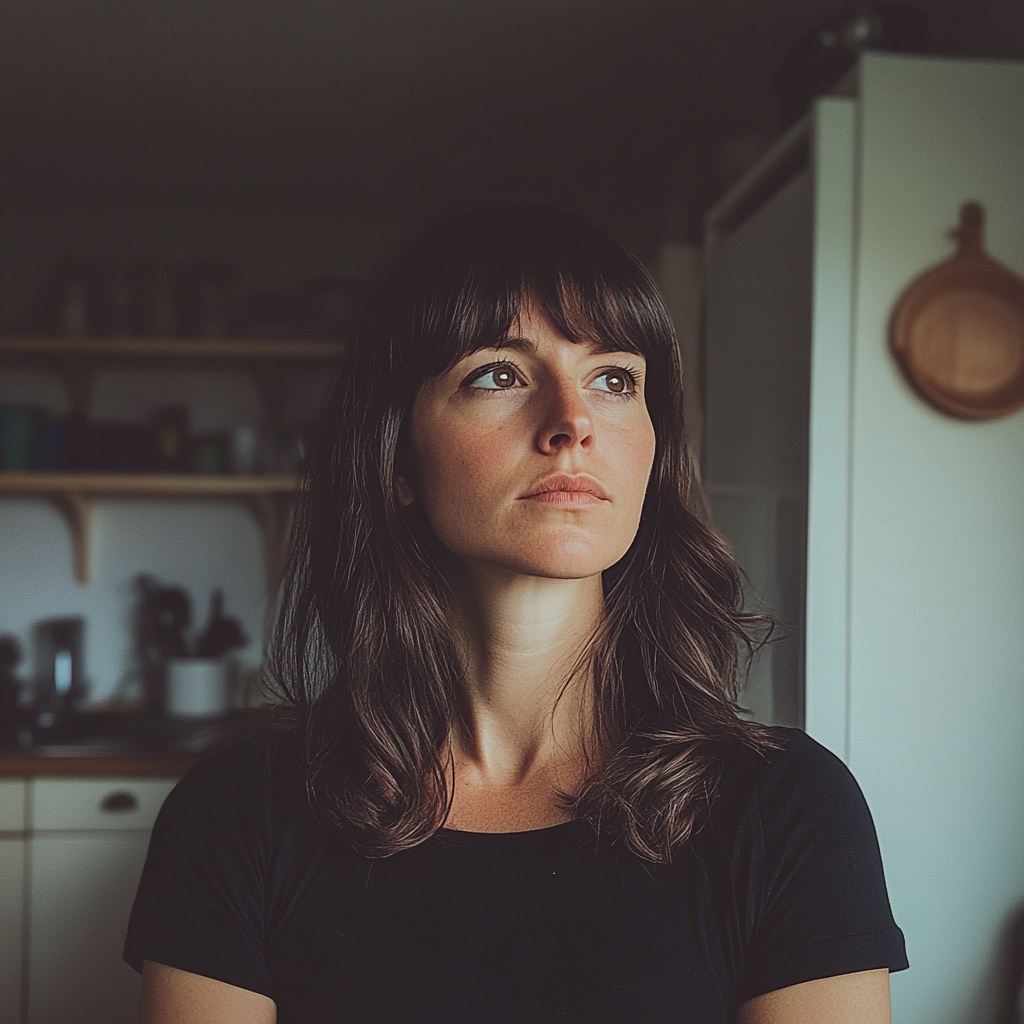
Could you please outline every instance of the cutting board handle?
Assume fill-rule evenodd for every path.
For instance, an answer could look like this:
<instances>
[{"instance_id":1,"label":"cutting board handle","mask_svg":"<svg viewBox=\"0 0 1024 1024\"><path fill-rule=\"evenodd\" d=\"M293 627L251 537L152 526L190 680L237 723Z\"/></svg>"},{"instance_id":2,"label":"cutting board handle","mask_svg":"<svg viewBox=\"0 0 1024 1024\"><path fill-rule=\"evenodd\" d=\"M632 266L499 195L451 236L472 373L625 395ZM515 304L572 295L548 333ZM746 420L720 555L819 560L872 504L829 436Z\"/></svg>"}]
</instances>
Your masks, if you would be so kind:
<instances>
[{"instance_id":1,"label":"cutting board handle","mask_svg":"<svg viewBox=\"0 0 1024 1024\"><path fill-rule=\"evenodd\" d=\"M984 233L985 213L984 208L979 202L971 201L963 204L960 213L960 223L958 228L953 230L953 234L959 242L961 254L984 254Z\"/></svg>"}]
</instances>

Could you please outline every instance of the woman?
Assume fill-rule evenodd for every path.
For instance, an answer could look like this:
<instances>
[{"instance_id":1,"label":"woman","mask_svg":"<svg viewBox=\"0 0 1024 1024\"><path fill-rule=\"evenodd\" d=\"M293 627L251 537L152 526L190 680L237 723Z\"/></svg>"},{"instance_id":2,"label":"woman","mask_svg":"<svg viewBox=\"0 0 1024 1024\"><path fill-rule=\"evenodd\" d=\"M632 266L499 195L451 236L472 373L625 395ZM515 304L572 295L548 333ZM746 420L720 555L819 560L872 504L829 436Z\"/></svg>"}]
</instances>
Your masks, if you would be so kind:
<instances>
[{"instance_id":1,"label":"woman","mask_svg":"<svg viewBox=\"0 0 1024 1024\"><path fill-rule=\"evenodd\" d=\"M742 612L738 570L721 542L689 511L680 363L666 311L642 265L594 229L555 209L503 208L455 217L426 234L408 250L377 293L326 408L297 515L294 552L275 638L273 666L295 726L274 741L231 748L194 769L168 799L156 827L126 942L126 959L143 972L143 1022L627 1022L883 1024L889 1020L888 971L907 967L901 933L891 918L873 826L859 789L841 762L800 732L742 722L735 703L739 649L755 644L760 622Z\"/></svg>"}]
</instances>

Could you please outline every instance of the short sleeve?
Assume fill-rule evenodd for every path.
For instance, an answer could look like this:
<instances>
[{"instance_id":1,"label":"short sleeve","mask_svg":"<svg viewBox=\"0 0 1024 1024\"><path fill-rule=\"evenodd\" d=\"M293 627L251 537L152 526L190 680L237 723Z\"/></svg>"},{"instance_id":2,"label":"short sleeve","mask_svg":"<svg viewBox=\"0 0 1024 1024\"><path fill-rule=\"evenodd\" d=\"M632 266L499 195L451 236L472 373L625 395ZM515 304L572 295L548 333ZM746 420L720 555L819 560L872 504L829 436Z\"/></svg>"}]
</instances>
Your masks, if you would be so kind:
<instances>
[{"instance_id":1,"label":"short sleeve","mask_svg":"<svg viewBox=\"0 0 1024 1024\"><path fill-rule=\"evenodd\" d=\"M269 774L265 755L255 743L230 748L193 768L168 796L155 823L124 946L124 959L140 973L146 959L274 997L263 953L265 880L270 848Z\"/></svg>"},{"instance_id":2,"label":"short sleeve","mask_svg":"<svg viewBox=\"0 0 1024 1024\"><path fill-rule=\"evenodd\" d=\"M904 939L891 914L877 837L867 804L853 775L836 756L798 729L779 730L784 747L760 773L748 815L753 861L751 879L758 890L749 903L754 909L753 929L744 961L741 1001L763 993L821 978L881 968L897 971L908 967Z\"/></svg>"}]
</instances>

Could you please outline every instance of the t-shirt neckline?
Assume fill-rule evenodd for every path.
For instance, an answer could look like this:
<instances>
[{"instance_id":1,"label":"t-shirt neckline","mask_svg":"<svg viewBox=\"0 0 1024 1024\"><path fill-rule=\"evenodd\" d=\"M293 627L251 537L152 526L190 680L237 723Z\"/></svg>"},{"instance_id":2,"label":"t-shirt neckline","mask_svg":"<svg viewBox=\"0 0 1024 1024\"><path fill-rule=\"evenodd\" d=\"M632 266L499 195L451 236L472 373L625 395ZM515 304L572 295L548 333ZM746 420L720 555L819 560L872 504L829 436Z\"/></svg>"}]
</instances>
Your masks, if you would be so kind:
<instances>
[{"instance_id":1,"label":"t-shirt neckline","mask_svg":"<svg viewBox=\"0 0 1024 1024\"><path fill-rule=\"evenodd\" d=\"M507 844L517 843L540 842L546 839L559 837L579 827L581 819L570 819L570 820L535 829L495 832L487 832L442 828L438 829L436 836L446 841L462 845Z\"/></svg>"}]
</instances>

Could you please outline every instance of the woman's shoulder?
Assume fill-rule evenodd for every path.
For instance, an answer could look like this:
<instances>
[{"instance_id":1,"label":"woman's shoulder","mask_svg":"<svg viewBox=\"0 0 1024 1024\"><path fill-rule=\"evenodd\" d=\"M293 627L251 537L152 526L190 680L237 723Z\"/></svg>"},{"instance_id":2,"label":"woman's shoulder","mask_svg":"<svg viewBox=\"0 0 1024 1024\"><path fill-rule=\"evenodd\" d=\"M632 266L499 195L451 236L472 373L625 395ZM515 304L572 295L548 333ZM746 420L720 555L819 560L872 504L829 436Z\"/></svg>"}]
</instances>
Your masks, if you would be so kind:
<instances>
[{"instance_id":1,"label":"woman's shoulder","mask_svg":"<svg viewBox=\"0 0 1024 1024\"><path fill-rule=\"evenodd\" d=\"M261 736L232 744L205 758L190 769L175 786L164 805L165 814L184 814L228 820L262 818L268 820L282 790L291 788L298 775L298 753L295 738L289 734Z\"/></svg>"},{"instance_id":2,"label":"woman's shoulder","mask_svg":"<svg viewBox=\"0 0 1024 1024\"><path fill-rule=\"evenodd\" d=\"M754 795L762 809L778 812L782 807L822 803L834 808L839 804L863 803L863 795L851 771L837 755L800 729L773 725L769 732L777 747L768 751L758 771Z\"/></svg>"},{"instance_id":3,"label":"woman's shoulder","mask_svg":"<svg viewBox=\"0 0 1024 1024\"><path fill-rule=\"evenodd\" d=\"M734 842L738 834L753 831L770 846L773 837L790 838L829 821L845 829L843 822L861 829L873 830L867 806L859 786L851 772L838 756L800 729L772 725L765 730L772 745L758 752L746 747L736 753L726 774L719 803L711 818L712 831L720 841Z\"/></svg>"},{"instance_id":4,"label":"woman's shoulder","mask_svg":"<svg viewBox=\"0 0 1024 1024\"><path fill-rule=\"evenodd\" d=\"M770 788L791 783L796 779L806 779L808 775L815 777L819 776L827 780L851 775L840 758L829 749L799 728L780 726L768 726L766 730L774 744L774 748L767 750L759 769L759 783L762 788Z\"/></svg>"},{"instance_id":5,"label":"woman's shoulder","mask_svg":"<svg viewBox=\"0 0 1024 1024\"><path fill-rule=\"evenodd\" d=\"M717 835L725 853L722 870L741 919L748 922L745 943L749 953L742 989L743 999L812 979L886 966L895 971L907 967L903 937L891 915L877 836L868 806L854 775L837 755L799 729L774 727L768 733L775 746L757 759L742 797L736 801L732 832Z\"/></svg>"}]
</instances>

